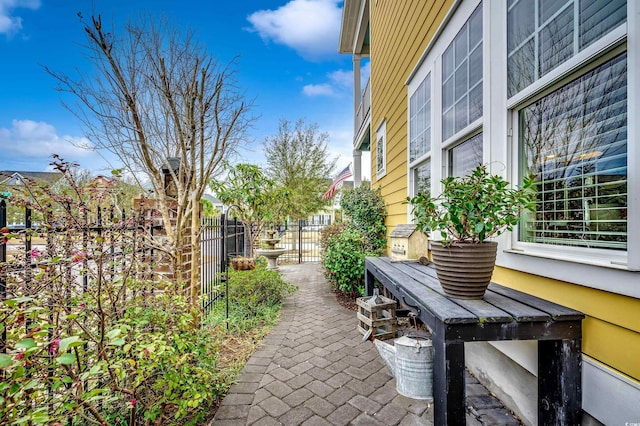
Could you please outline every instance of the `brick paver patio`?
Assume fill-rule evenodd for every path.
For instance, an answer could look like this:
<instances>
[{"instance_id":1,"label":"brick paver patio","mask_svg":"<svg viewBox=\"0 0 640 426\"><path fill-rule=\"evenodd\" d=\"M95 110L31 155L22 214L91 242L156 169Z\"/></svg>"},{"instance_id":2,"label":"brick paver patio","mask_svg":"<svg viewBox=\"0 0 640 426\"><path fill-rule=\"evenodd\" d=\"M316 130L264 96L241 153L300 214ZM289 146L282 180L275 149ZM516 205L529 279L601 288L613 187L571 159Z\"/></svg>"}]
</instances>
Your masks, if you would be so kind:
<instances>
[{"instance_id":1,"label":"brick paver patio","mask_svg":"<svg viewBox=\"0 0 640 426\"><path fill-rule=\"evenodd\" d=\"M280 266L281 273L285 279L299 286L299 290L286 300L279 322L266 337L261 347L249 360L235 384L224 399L211 424L218 426L233 425L368 425L433 425L433 403L402 397L396 391L395 382L370 341L363 341L356 329L356 314L338 304L323 276L320 263ZM467 415L467 424L520 424L470 376L467 381L467 398L475 402L474 415Z\"/></svg>"}]
</instances>

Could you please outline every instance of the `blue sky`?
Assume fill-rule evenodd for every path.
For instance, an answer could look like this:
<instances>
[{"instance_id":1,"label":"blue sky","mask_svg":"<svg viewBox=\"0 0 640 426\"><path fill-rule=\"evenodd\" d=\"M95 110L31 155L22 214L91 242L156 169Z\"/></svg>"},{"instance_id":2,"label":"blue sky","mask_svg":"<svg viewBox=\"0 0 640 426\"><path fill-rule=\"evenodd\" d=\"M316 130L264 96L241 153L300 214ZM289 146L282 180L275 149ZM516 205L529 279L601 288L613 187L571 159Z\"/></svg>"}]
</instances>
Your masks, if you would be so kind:
<instances>
[{"instance_id":1,"label":"blue sky","mask_svg":"<svg viewBox=\"0 0 640 426\"><path fill-rule=\"evenodd\" d=\"M84 138L80 122L62 106L55 80L44 71L44 65L58 72L74 73L75 69L87 69L91 64L82 56L83 30L77 14L101 14L105 23L113 23L116 29L130 19L142 15L167 16L173 24L192 29L215 58L224 64L236 58L237 79L249 98L255 99L254 113L258 118L250 135L250 146L242 152L243 160L263 164L262 142L268 136L277 134L278 121L283 118L293 121L303 117L309 123L315 123L330 136L329 146L332 154L340 156L336 170L340 170L351 161L353 129L352 61L350 56L337 53L342 2L337 0L243 0L234 2L220 1L131 0L0 0L0 170L21 170L42 171L48 168L51 153L56 153L98 174L118 166L114 159L109 163L96 152L78 149L75 145L90 142Z\"/></svg>"}]
</instances>

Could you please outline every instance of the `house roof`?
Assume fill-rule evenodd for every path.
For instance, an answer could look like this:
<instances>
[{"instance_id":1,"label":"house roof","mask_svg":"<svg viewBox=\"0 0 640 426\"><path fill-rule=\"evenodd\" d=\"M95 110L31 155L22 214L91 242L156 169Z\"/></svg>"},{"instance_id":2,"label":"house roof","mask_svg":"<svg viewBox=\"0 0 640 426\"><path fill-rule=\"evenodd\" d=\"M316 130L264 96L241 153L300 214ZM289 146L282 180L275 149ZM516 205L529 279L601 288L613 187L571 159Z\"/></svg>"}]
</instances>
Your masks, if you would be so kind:
<instances>
[{"instance_id":1,"label":"house roof","mask_svg":"<svg viewBox=\"0 0 640 426\"><path fill-rule=\"evenodd\" d=\"M0 172L0 184L15 184L24 179L29 179L41 181L50 184L54 184L63 177L62 173L58 172L45 172L23 171L17 171L5 170Z\"/></svg>"},{"instance_id":2,"label":"house roof","mask_svg":"<svg viewBox=\"0 0 640 426\"><path fill-rule=\"evenodd\" d=\"M219 199L214 196L210 194L203 194L202 198L205 199L215 205L221 205L223 204Z\"/></svg>"},{"instance_id":3,"label":"house roof","mask_svg":"<svg viewBox=\"0 0 640 426\"><path fill-rule=\"evenodd\" d=\"M369 54L368 30L369 24L369 0L344 0L338 49L339 53ZM357 45L354 52L354 47L357 41Z\"/></svg>"}]
</instances>

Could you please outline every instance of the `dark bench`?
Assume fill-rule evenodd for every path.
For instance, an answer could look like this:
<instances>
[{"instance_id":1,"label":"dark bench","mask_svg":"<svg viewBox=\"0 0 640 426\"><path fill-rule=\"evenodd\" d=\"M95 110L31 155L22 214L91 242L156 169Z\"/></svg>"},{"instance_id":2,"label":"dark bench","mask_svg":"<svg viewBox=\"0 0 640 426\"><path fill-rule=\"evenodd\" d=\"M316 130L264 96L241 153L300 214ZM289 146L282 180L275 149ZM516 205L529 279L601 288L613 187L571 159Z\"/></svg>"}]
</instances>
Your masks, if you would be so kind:
<instances>
[{"instance_id":1,"label":"dark bench","mask_svg":"<svg viewBox=\"0 0 640 426\"><path fill-rule=\"evenodd\" d=\"M575 425L581 422L581 343L582 333L581 322L584 316L581 312L493 283L489 287L483 300L461 300L445 296L433 267L409 262L392 262L386 257L375 258L371 257L365 260L366 294L372 295L375 282L379 283L416 314L431 329L434 349L433 361L434 424L439 425L465 425L465 374L464 343L473 341L538 340L538 425Z\"/></svg>"}]
</instances>

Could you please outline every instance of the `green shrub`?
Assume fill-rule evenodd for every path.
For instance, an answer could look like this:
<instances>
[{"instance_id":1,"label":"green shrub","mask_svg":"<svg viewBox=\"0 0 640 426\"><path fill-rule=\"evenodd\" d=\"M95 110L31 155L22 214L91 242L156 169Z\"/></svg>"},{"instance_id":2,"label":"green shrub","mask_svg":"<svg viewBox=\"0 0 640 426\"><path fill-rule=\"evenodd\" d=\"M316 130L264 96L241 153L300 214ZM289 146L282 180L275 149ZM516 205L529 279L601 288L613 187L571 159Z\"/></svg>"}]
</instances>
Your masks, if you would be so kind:
<instances>
[{"instance_id":1,"label":"green shrub","mask_svg":"<svg viewBox=\"0 0 640 426\"><path fill-rule=\"evenodd\" d=\"M386 207L379 189L373 190L366 185L362 185L358 187L344 192L340 203L344 213L349 218L348 227L356 230L364 236L365 244L369 252L380 255L386 249L386 227L384 223L386 216Z\"/></svg>"},{"instance_id":2,"label":"green shrub","mask_svg":"<svg viewBox=\"0 0 640 426\"><path fill-rule=\"evenodd\" d=\"M336 224L328 225L323 228L320 232L320 242L321 250L325 251L329 243L329 239L333 236L339 233L344 229L346 225L342 223L338 223Z\"/></svg>"},{"instance_id":3,"label":"green shrub","mask_svg":"<svg viewBox=\"0 0 640 426\"><path fill-rule=\"evenodd\" d=\"M364 261L365 257L373 254L368 251L365 239L360 232L350 229L345 229L341 233L333 235L328 239L328 245L324 252L323 260L323 264L325 268L325 275L335 289L345 293L363 295L364 287Z\"/></svg>"},{"instance_id":4,"label":"green shrub","mask_svg":"<svg viewBox=\"0 0 640 426\"><path fill-rule=\"evenodd\" d=\"M229 303L245 309L251 314L255 315L262 306L273 306L281 303L285 297L295 291L297 287L283 280L278 272L267 270L264 264L260 261L254 270L244 271L229 271Z\"/></svg>"}]
</instances>

